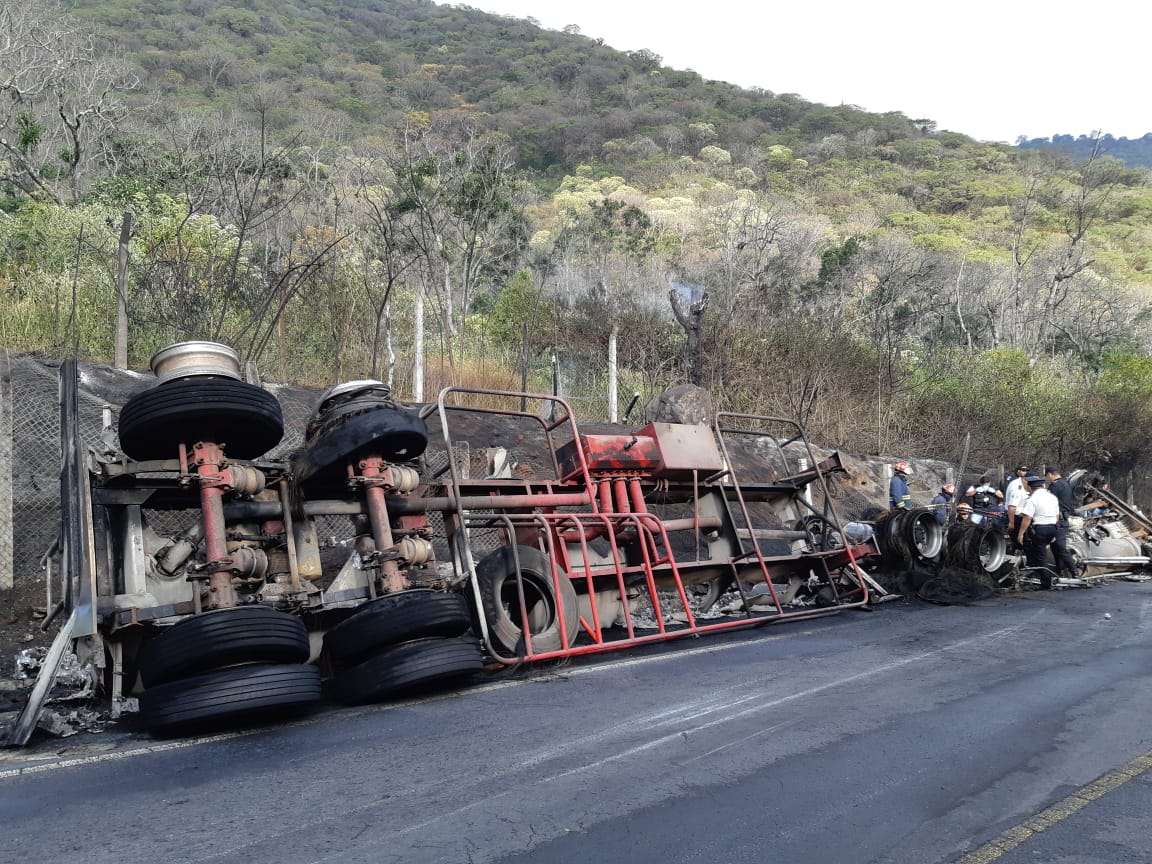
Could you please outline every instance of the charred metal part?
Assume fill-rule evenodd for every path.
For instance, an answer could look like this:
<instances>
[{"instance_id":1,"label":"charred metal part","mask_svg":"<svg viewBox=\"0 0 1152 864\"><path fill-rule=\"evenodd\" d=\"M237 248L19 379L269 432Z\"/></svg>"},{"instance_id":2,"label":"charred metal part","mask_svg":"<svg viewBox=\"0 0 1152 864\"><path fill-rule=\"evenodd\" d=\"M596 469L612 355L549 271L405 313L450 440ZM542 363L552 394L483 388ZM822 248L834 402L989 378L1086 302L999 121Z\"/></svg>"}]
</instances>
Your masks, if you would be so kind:
<instances>
[{"instance_id":1,"label":"charred metal part","mask_svg":"<svg viewBox=\"0 0 1152 864\"><path fill-rule=\"evenodd\" d=\"M283 479L279 484L278 490L280 503L282 508L282 514L290 580L293 590L299 590L302 576L299 556L297 549L297 539L294 527L294 520L290 503L290 488L287 479ZM317 568L316 576L320 574Z\"/></svg>"},{"instance_id":2,"label":"charred metal part","mask_svg":"<svg viewBox=\"0 0 1152 864\"><path fill-rule=\"evenodd\" d=\"M264 473L255 468L241 465L229 465L231 476L231 487L233 492L240 495L250 496L255 495L264 489L268 483Z\"/></svg>"},{"instance_id":3,"label":"charred metal part","mask_svg":"<svg viewBox=\"0 0 1152 864\"><path fill-rule=\"evenodd\" d=\"M269 570L267 553L263 550L252 546L242 546L233 550L231 554L232 570L235 577L245 582L254 583L264 582ZM298 589L298 585L293 587Z\"/></svg>"},{"instance_id":4,"label":"charred metal part","mask_svg":"<svg viewBox=\"0 0 1152 864\"><path fill-rule=\"evenodd\" d=\"M414 537L404 537L394 547L398 552L401 559L410 565L422 565L434 559L434 553L432 543L425 539Z\"/></svg>"},{"instance_id":5,"label":"charred metal part","mask_svg":"<svg viewBox=\"0 0 1152 864\"><path fill-rule=\"evenodd\" d=\"M151 561L153 574L162 578L174 578L181 575L185 566L195 553L203 536L203 524L198 522L176 536L171 543L154 556Z\"/></svg>"}]
</instances>

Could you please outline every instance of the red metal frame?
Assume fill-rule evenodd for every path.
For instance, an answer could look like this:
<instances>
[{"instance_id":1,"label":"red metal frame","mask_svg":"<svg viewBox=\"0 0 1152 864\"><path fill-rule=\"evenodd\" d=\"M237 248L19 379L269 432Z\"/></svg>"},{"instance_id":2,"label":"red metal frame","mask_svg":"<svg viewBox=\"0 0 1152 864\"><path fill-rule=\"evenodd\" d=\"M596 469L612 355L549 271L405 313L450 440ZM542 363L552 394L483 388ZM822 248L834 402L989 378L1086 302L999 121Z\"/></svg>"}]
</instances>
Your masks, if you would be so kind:
<instances>
[{"instance_id":1,"label":"red metal frame","mask_svg":"<svg viewBox=\"0 0 1152 864\"><path fill-rule=\"evenodd\" d=\"M580 615L579 630L590 642L569 644L563 603L557 603L561 649L537 652L533 648L522 581L517 579L525 654L518 657L505 656L494 646L485 621L481 620L481 636L490 655L505 664L593 654L708 633L758 626L772 622L819 616L869 603L867 581L858 577L857 556L874 550L865 546L774 558L763 555L754 535L752 513L725 442L725 434L768 435L753 429L730 429L721 423L735 420L788 425L796 432L780 449L802 441L810 465L820 465L797 422L782 418L726 413L719 414L713 431L728 470L702 478L691 470L691 491L692 519L664 520L648 508L646 493L668 488L652 462L652 446L632 435L635 450L611 436L582 436L566 401L549 395L450 387L441 392L436 404L451 478L443 482L446 496L445 525L457 569L468 575L477 608L483 608L469 532L501 523L509 545L515 550L516 538L536 535L550 562L554 596L560 597L560 579L569 579L583 587L589 597L589 615ZM726 562L740 587L742 567L753 559L769 589L774 608L768 613L746 611L742 618L704 623L693 614L682 567L674 555L669 530L710 528L718 520L700 513L701 490L718 491L727 507L731 495L753 540L750 549ZM552 455L555 480L462 479L455 463L450 418L456 412L473 412L511 416L538 423ZM818 569L830 585L835 572L848 567L857 586L848 593L860 599L830 609L817 607L790 608L783 605L772 581L772 563ZM468 395L538 401L552 406L550 422L524 411L484 408L462 402ZM609 589L619 593L626 635L606 634L595 596ZM629 602L629 586L646 592L656 621L655 633L638 634ZM684 622L670 626L660 607L660 587L674 591ZM823 471L814 471L834 528L844 534L830 498ZM589 545L594 538L608 540L608 563L594 564ZM566 428L570 441L557 448L554 433ZM639 560L627 561L622 548L627 543ZM586 507L588 512L561 512L561 507ZM788 496L790 486L783 484L777 494ZM484 508L498 513L469 514ZM522 494L505 494L513 486Z\"/></svg>"}]
</instances>

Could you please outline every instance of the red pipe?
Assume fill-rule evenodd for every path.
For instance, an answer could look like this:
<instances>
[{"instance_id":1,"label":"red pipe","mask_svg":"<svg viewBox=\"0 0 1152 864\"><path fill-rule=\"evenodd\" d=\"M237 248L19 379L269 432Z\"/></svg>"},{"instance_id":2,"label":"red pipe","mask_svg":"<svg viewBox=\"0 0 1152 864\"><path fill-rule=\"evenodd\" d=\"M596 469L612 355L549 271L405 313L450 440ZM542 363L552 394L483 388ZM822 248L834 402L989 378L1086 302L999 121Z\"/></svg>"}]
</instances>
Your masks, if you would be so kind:
<instances>
[{"instance_id":1,"label":"red pipe","mask_svg":"<svg viewBox=\"0 0 1152 864\"><path fill-rule=\"evenodd\" d=\"M627 491L627 483L623 478L613 480L614 488L615 513L624 514L629 514L631 511Z\"/></svg>"},{"instance_id":2,"label":"red pipe","mask_svg":"<svg viewBox=\"0 0 1152 864\"><path fill-rule=\"evenodd\" d=\"M373 456L362 459L359 466L365 481L365 494L369 520L377 551L382 552L393 547L394 543L389 516L387 509L385 487L391 480L391 475L386 462L379 457ZM410 586L395 560L381 562L381 569L384 593L406 590Z\"/></svg>"},{"instance_id":3,"label":"red pipe","mask_svg":"<svg viewBox=\"0 0 1152 864\"><path fill-rule=\"evenodd\" d=\"M646 513L647 510L640 479L633 478L628 481L628 487L631 500L631 508L633 513Z\"/></svg>"},{"instance_id":4,"label":"red pipe","mask_svg":"<svg viewBox=\"0 0 1152 864\"><path fill-rule=\"evenodd\" d=\"M228 488L227 479L223 474L224 455L220 447L211 443L199 443L193 449L194 461L199 479L201 511L209 579L209 595L208 609L229 608L237 605L237 597L232 581L232 561L227 549L227 538L223 506L223 495Z\"/></svg>"}]
</instances>

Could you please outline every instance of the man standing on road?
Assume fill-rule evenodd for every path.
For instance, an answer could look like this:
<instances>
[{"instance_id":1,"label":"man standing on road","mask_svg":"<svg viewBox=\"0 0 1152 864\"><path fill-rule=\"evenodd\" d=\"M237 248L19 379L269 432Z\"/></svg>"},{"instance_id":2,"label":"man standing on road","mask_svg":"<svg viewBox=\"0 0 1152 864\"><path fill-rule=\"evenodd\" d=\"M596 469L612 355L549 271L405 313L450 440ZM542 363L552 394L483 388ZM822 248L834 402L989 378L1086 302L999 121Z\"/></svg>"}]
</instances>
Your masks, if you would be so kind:
<instances>
[{"instance_id":1,"label":"man standing on road","mask_svg":"<svg viewBox=\"0 0 1152 864\"><path fill-rule=\"evenodd\" d=\"M1048 483L1048 491L1059 501L1060 515L1057 525L1056 537L1053 543L1053 552L1058 572L1066 571L1067 575L1074 578L1078 575L1075 560L1068 550L1067 543L1069 526L1068 517L1073 514L1076 508L1076 499L1070 484L1062 475L1059 467L1054 465L1045 465L1045 476Z\"/></svg>"},{"instance_id":2,"label":"man standing on road","mask_svg":"<svg viewBox=\"0 0 1152 864\"><path fill-rule=\"evenodd\" d=\"M1059 521L1060 505L1056 497L1043 487L1043 478L1030 474L1024 481L1032 492L1020 509L1016 538L1018 543L1024 546L1028 568L1039 577L1041 590L1051 590L1053 574L1046 566L1047 550L1055 539L1057 522Z\"/></svg>"},{"instance_id":3,"label":"man standing on road","mask_svg":"<svg viewBox=\"0 0 1152 864\"><path fill-rule=\"evenodd\" d=\"M902 460L895 463L893 467L893 475L890 482L890 509L910 509L912 505L906 477L910 474L910 467L907 461Z\"/></svg>"}]
</instances>

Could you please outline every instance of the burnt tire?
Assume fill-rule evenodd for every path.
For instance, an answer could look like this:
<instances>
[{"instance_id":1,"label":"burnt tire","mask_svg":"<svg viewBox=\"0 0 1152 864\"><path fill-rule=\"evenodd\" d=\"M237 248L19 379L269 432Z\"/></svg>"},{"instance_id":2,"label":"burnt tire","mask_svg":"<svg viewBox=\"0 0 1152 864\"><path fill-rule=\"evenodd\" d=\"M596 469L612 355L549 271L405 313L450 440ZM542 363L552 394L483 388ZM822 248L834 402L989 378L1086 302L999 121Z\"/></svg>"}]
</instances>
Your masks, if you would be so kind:
<instances>
[{"instance_id":1,"label":"burnt tire","mask_svg":"<svg viewBox=\"0 0 1152 864\"><path fill-rule=\"evenodd\" d=\"M139 461L176 458L180 443L190 446L201 441L209 441L224 446L228 455L235 459L255 459L277 446L283 436L284 427L281 406L274 395L252 384L228 379L189 378L171 381L137 394L121 410L118 427L121 450L131 459Z\"/></svg>"},{"instance_id":2,"label":"burnt tire","mask_svg":"<svg viewBox=\"0 0 1152 864\"><path fill-rule=\"evenodd\" d=\"M477 639L428 638L415 640L391 647L357 665L337 673L329 683L329 692L333 699L346 704L360 704L381 701L394 696L469 678L483 669L483 656Z\"/></svg>"},{"instance_id":3,"label":"burnt tire","mask_svg":"<svg viewBox=\"0 0 1152 864\"><path fill-rule=\"evenodd\" d=\"M523 616L521 612L516 565L518 557L526 610L531 653L536 654L561 650L563 646L561 635L561 612L568 646L574 645L579 629L579 606L575 589L566 573L559 571L559 595L554 591L551 568L547 557L536 548L518 545L514 551L512 547L504 547L488 555L478 563L476 572L483 606L479 611L487 623L490 637L495 648L508 654L519 656L527 653L529 648L522 632Z\"/></svg>"},{"instance_id":4,"label":"burnt tire","mask_svg":"<svg viewBox=\"0 0 1152 864\"><path fill-rule=\"evenodd\" d=\"M399 408L382 407L350 417L321 435L295 460L294 472L306 489L312 484L336 481L342 484L346 482L345 465L365 455L375 455L392 462L403 462L417 459L425 450L428 438L427 426L421 418L410 412Z\"/></svg>"},{"instance_id":5,"label":"burnt tire","mask_svg":"<svg viewBox=\"0 0 1152 864\"><path fill-rule=\"evenodd\" d=\"M890 511L877 522L875 535L882 551L890 566L910 567L928 564L937 558L944 546L944 531L935 518L935 514L927 509L895 509Z\"/></svg>"},{"instance_id":6,"label":"burnt tire","mask_svg":"<svg viewBox=\"0 0 1152 864\"><path fill-rule=\"evenodd\" d=\"M324 647L329 657L338 664L354 664L386 647L416 639L430 637L453 638L463 635L471 625L471 618L463 596L429 589L414 589L384 596L360 606L351 616L331 628L324 636Z\"/></svg>"},{"instance_id":7,"label":"burnt tire","mask_svg":"<svg viewBox=\"0 0 1152 864\"><path fill-rule=\"evenodd\" d=\"M1006 539L997 527L983 523L959 522L950 527L947 537L947 548L944 558L945 563L957 567L994 574L1000 570L1007 560L1008 544Z\"/></svg>"},{"instance_id":8,"label":"burnt tire","mask_svg":"<svg viewBox=\"0 0 1152 864\"><path fill-rule=\"evenodd\" d=\"M140 724L155 735L171 735L286 719L298 716L316 706L322 698L320 672L315 666L278 664L240 666L167 683L146 691L140 696Z\"/></svg>"},{"instance_id":9,"label":"burnt tire","mask_svg":"<svg viewBox=\"0 0 1152 864\"><path fill-rule=\"evenodd\" d=\"M141 681L146 689L223 667L249 663L275 663L298 664L308 660L310 652L309 637L304 623L295 616L263 606L243 606L208 612L182 620L141 645L139 669Z\"/></svg>"}]
</instances>

